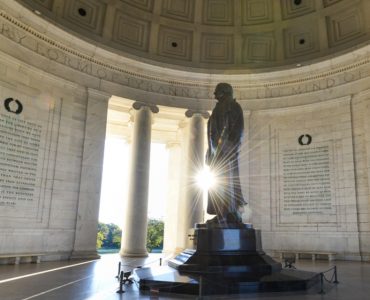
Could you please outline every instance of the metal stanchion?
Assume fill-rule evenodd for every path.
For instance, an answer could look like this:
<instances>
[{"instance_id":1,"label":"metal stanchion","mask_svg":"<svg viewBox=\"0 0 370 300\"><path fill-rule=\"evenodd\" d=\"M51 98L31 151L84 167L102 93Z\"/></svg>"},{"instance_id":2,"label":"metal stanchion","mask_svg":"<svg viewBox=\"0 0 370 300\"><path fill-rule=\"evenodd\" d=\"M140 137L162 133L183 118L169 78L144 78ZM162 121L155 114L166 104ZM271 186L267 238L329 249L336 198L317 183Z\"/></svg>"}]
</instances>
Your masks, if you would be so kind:
<instances>
[{"instance_id":1,"label":"metal stanchion","mask_svg":"<svg viewBox=\"0 0 370 300\"><path fill-rule=\"evenodd\" d=\"M319 293L320 294L325 294L325 292L323 288L324 282L324 274L322 273L320 273L320 281L321 289Z\"/></svg>"},{"instance_id":2,"label":"metal stanchion","mask_svg":"<svg viewBox=\"0 0 370 300\"><path fill-rule=\"evenodd\" d=\"M328 282L328 283L332 283L337 284L339 283L337 273L337 267L335 266L325 271L320 273L320 282L321 288L319 293L321 294L325 294L324 287L324 280ZM325 276L324 273L326 273L333 270L333 273L330 279L329 281ZM333 279L334 277L334 281Z\"/></svg>"},{"instance_id":3,"label":"metal stanchion","mask_svg":"<svg viewBox=\"0 0 370 300\"><path fill-rule=\"evenodd\" d=\"M118 265L118 272L116 278L119 279L121 270L121 262L119 262Z\"/></svg>"},{"instance_id":4,"label":"metal stanchion","mask_svg":"<svg viewBox=\"0 0 370 300\"><path fill-rule=\"evenodd\" d=\"M162 258L160 258L159 261L159 265L162 266Z\"/></svg>"},{"instance_id":5,"label":"metal stanchion","mask_svg":"<svg viewBox=\"0 0 370 300\"><path fill-rule=\"evenodd\" d=\"M122 271L120 272L119 283L119 291L118 289L117 293L121 294L126 292L123 290L123 282L124 272Z\"/></svg>"},{"instance_id":6,"label":"metal stanchion","mask_svg":"<svg viewBox=\"0 0 370 300\"><path fill-rule=\"evenodd\" d=\"M203 277L201 276L199 276L199 294L197 300L202 300L203 298Z\"/></svg>"},{"instance_id":7,"label":"metal stanchion","mask_svg":"<svg viewBox=\"0 0 370 300\"><path fill-rule=\"evenodd\" d=\"M337 268L338 267L334 266L334 279L333 283L338 284L339 282L337 276Z\"/></svg>"}]
</instances>

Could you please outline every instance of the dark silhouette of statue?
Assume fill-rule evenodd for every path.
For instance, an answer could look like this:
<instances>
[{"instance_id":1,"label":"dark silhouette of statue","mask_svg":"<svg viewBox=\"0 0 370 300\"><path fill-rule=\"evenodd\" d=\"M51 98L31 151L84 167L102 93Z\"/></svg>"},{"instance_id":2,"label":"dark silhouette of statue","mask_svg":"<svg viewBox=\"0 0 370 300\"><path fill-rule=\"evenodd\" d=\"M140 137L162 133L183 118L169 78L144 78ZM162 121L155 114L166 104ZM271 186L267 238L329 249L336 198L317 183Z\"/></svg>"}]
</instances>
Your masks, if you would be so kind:
<instances>
[{"instance_id":1,"label":"dark silhouette of statue","mask_svg":"<svg viewBox=\"0 0 370 300\"><path fill-rule=\"evenodd\" d=\"M244 127L243 112L240 106L233 97L233 90L231 85L227 83L219 83L215 89L214 95L217 102L209 119L207 126L208 148L206 156L206 163L210 168L216 177L216 182L214 187L209 190L208 197L207 213L217 216L206 223L226 224L224 223L242 223L239 208L246 203L243 198L240 182L238 160L242 136Z\"/></svg>"}]
</instances>

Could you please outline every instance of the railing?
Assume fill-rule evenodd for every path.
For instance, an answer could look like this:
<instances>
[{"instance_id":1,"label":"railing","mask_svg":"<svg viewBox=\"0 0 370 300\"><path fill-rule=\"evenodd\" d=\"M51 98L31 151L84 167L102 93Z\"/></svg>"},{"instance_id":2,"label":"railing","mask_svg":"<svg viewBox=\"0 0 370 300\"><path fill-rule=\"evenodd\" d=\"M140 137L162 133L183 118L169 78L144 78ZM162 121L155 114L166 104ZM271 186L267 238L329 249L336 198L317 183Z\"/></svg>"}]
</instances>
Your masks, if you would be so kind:
<instances>
[{"instance_id":1,"label":"railing","mask_svg":"<svg viewBox=\"0 0 370 300\"><path fill-rule=\"evenodd\" d=\"M334 266L329 269L325 271L319 273L320 279L320 289L319 294L326 294L324 288L324 284L325 282L337 284L339 283L338 278L338 271L336 266ZM125 292L122 286L127 283L132 284L133 280L130 277L132 273L131 271L126 272L122 271L122 264L120 261L118 264L118 273L116 277L119 282L119 288L116 292L121 294ZM198 300L203 299L204 297L204 277L199 274L199 289ZM158 259L160 267L162 264L162 258ZM150 291L154 293L159 293L159 290L154 290L154 289ZM134 268L141 268L144 266L129 266ZM330 274L331 270L332 272L330 279L326 275ZM152 261L147 264L152 264L156 261ZM181 283L175 286L185 285ZM174 285L170 286L174 287Z\"/></svg>"},{"instance_id":2,"label":"railing","mask_svg":"<svg viewBox=\"0 0 370 300\"><path fill-rule=\"evenodd\" d=\"M339 283L337 273L337 268L338 267L334 266L333 267L325 271L320 273L320 289L319 294L325 294L324 287L324 281L329 282L327 283L331 283L338 284ZM324 275L329 272L332 271L333 271L331 278L329 279Z\"/></svg>"},{"instance_id":3,"label":"railing","mask_svg":"<svg viewBox=\"0 0 370 300\"><path fill-rule=\"evenodd\" d=\"M120 294L125 293L125 292L123 288L123 285L127 283L131 284L134 282L133 281L130 277L132 273L131 271L127 271L127 272L122 271L122 264L120 261L118 264L118 271L117 276L114 277L117 278L119 282L119 288L116 292ZM142 268L143 266L139 266L125 265L126 266L132 267L133 269ZM162 258L160 258L158 259L159 262L159 266L162 266ZM157 260L153 261L148 262L150 263L144 264L144 266L147 265L153 264L153 262L157 261Z\"/></svg>"}]
</instances>

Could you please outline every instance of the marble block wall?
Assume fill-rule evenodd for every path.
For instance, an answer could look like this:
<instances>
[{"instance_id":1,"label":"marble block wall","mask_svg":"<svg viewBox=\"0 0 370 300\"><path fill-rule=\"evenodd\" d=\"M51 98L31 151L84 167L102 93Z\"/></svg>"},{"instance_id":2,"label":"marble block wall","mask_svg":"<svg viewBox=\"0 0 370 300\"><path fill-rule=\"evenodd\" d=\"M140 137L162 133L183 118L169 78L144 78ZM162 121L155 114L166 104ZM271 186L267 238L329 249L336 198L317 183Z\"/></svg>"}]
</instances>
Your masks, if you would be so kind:
<instances>
[{"instance_id":1,"label":"marble block wall","mask_svg":"<svg viewBox=\"0 0 370 300\"><path fill-rule=\"evenodd\" d=\"M328 251L337 253L337 258L348 259L366 259L369 252L368 241L369 220L368 185L368 165L363 163L368 161L368 155L365 128L368 124L365 116L368 103L365 96L356 97L348 96L323 102L277 109L253 111L248 121L249 125L249 190L250 203L253 213L253 224L262 229L264 246L267 251L284 250Z\"/></svg>"},{"instance_id":2,"label":"marble block wall","mask_svg":"<svg viewBox=\"0 0 370 300\"><path fill-rule=\"evenodd\" d=\"M352 112L353 116L353 135L354 157L356 172L356 194L357 200L358 220L360 247L363 258L370 261L370 200L369 195L370 179L369 175L370 151L369 137L370 131L369 109L370 105L370 91L366 90L353 96Z\"/></svg>"},{"instance_id":3,"label":"marble block wall","mask_svg":"<svg viewBox=\"0 0 370 300\"><path fill-rule=\"evenodd\" d=\"M89 249L84 246L82 241L92 235L94 240L91 244L95 246L97 226L97 212L98 204L91 204L87 209L85 201L99 202L100 190L100 180L102 155L105 136L106 108L108 98L101 99L101 95L96 96L92 91L82 87L33 70L1 56L0 89L0 157L1 163L0 188L0 251L2 255L14 253L44 253L43 260L69 258L72 251L91 251L96 253L96 248ZM93 196L86 195L86 189L94 185L98 186L98 191L89 191ZM95 210L93 217L93 224L89 223L88 213ZM89 186L85 188L86 182L90 182ZM101 130L96 130L97 123ZM81 233L85 238L80 238Z\"/></svg>"},{"instance_id":4,"label":"marble block wall","mask_svg":"<svg viewBox=\"0 0 370 300\"><path fill-rule=\"evenodd\" d=\"M108 103L109 97L102 93L88 89L88 101L86 113L82 164L80 180L80 186L78 202L76 228L72 257L75 258L97 257L96 248L96 243L98 222L102 173L105 141Z\"/></svg>"}]
</instances>

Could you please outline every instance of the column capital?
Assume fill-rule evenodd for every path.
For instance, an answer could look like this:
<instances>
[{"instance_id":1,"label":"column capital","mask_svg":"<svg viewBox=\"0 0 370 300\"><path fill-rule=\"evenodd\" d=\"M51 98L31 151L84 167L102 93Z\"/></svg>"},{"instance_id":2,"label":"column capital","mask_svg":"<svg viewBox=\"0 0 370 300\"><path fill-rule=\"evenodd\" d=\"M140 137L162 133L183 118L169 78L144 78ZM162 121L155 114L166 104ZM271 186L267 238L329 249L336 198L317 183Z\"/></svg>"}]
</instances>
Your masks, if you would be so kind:
<instances>
[{"instance_id":1,"label":"column capital","mask_svg":"<svg viewBox=\"0 0 370 300\"><path fill-rule=\"evenodd\" d=\"M208 111L202 110L193 110L189 109L185 112L185 116L189 118L193 117L195 115L199 115L206 119L208 119L210 117L210 113L209 115Z\"/></svg>"},{"instance_id":2,"label":"column capital","mask_svg":"<svg viewBox=\"0 0 370 300\"><path fill-rule=\"evenodd\" d=\"M181 141L177 140L173 140L171 141L167 141L166 144L166 149L169 149L174 147L181 146Z\"/></svg>"},{"instance_id":3,"label":"column capital","mask_svg":"<svg viewBox=\"0 0 370 300\"><path fill-rule=\"evenodd\" d=\"M142 102L137 101L135 102L134 102L132 106L135 110L140 110L143 106L144 108L144 106L149 108L152 112L153 113L158 113L159 111L159 109L156 105Z\"/></svg>"}]
</instances>

